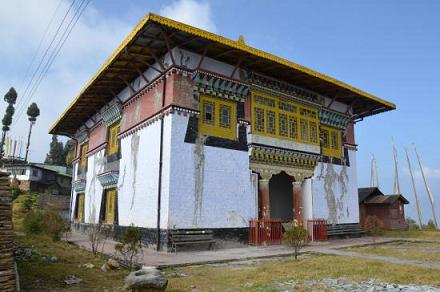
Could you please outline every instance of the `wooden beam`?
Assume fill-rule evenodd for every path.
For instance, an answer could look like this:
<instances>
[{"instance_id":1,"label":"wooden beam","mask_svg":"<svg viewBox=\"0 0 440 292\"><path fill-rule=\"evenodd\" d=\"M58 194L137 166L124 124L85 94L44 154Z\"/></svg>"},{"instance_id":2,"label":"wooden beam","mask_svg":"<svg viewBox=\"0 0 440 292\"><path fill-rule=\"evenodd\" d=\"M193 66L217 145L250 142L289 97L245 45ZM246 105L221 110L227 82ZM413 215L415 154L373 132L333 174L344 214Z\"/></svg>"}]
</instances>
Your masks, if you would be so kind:
<instances>
[{"instance_id":1,"label":"wooden beam","mask_svg":"<svg viewBox=\"0 0 440 292\"><path fill-rule=\"evenodd\" d=\"M234 78L233 77L235 73L239 68L243 60L243 58L244 57L240 56L230 76L230 78Z\"/></svg>"},{"instance_id":2,"label":"wooden beam","mask_svg":"<svg viewBox=\"0 0 440 292\"><path fill-rule=\"evenodd\" d=\"M120 76L117 76L117 78L121 79L131 91L133 95L135 92L136 92L130 83L124 79Z\"/></svg>"},{"instance_id":3,"label":"wooden beam","mask_svg":"<svg viewBox=\"0 0 440 292\"><path fill-rule=\"evenodd\" d=\"M143 65L148 67L160 73L163 73L163 71L157 68L145 61L136 56L136 54L135 53L127 52L128 55L139 63L143 64ZM162 65L161 67L163 67Z\"/></svg>"},{"instance_id":4,"label":"wooden beam","mask_svg":"<svg viewBox=\"0 0 440 292\"><path fill-rule=\"evenodd\" d=\"M171 60L174 66L175 65L176 65L175 59L173 54L172 51L169 38L167 34L166 34L162 28L159 28L162 36L164 38L166 46L167 46L168 52L170 55Z\"/></svg>"},{"instance_id":5,"label":"wooden beam","mask_svg":"<svg viewBox=\"0 0 440 292\"><path fill-rule=\"evenodd\" d=\"M148 85L150 82L143 72L134 64L130 62L129 65L133 67L137 72L144 80Z\"/></svg>"},{"instance_id":6,"label":"wooden beam","mask_svg":"<svg viewBox=\"0 0 440 292\"><path fill-rule=\"evenodd\" d=\"M209 44L204 47L202 55L200 60L199 61L198 66L197 64L196 70L200 69L206 55L210 46L210 44Z\"/></svg>"}]
</instances>

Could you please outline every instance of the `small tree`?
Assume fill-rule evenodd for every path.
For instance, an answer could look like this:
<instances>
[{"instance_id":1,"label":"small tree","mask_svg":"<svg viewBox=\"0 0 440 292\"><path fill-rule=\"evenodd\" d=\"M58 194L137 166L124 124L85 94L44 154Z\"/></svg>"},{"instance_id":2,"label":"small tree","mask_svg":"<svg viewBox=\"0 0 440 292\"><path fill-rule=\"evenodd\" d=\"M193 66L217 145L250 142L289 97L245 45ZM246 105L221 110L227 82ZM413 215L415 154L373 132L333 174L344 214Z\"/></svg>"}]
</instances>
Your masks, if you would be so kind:
<instances>
[{"instance_id":1,"label":"small tree","mask_svg":"<svg viewBox=\"0 0 440 292\"><path fill-rule=\"evenodd\" d=\"M103 251L107 237L107 232L104 227L101 223L97 224L94 224L89 227L87 231L90 244L91 244L92 252L93 254L97 254L100 250Z\"/></svg>"},{"instance_id":2,"label":"small tree","mask_svg":"<svg viewBox=\"0 0 440 292\"><path fill-rule=\"evenodd\" d=\"M429 219L426 225L423 225L423 229L426 230L436 230L436 226L433 220L431 219Z\"/></svg>"},{"instance_id":3,"label":"small tree","mask_svg":"<svg viewBox=\"0 0 440 292\"><path fill-rule=\"evenodd\" d=\"M58 139L57 135L52 135L52 140L50 144L50 148L49 152L46 156L45 162L46 164L55 165L65 165L64 149L63 144L63 143L58 141Z\"/></svg>"},{"instance_id":4,"label":"small tree","mask_svg":"<svg viewBox=\"0 0 440 292\"><path fill-rule=\"evenodd\" d=\"M27 162L31 136L32 128L36 121L36 118L40 115L40 111L36 103L32 103L28 108L27 110L28 120L30 121L30 125L29 130L27 143L25 157L25 162Z\"/></svg>"},{"instance_id":5,"label":"small tree","mask_svg":"<svg viewBox=\"0 0 440 292\"><path fill-rule=\"evenodd\" d=\"M283 241L288 245L295 248L294 249L295 260L297 260L298 253L300 249L304 247L307 243L308 239L308 235L307 232L303 227L303 226L299 224L298 224L295 219L293 222L289 223L289 226L283 235Z\"/></svg>"},{"instance_id":6,"label":"small tree","mask_svg":"<svg viewBox=\"0 0 440 292\"><path fill-rule=\"evenodd\" d=\"M406 220L406 224L408 225L408 229L411 230L419 230L419 227L415 220L409 217L407 217Z\"/></svg>"},{"instance_id":7,"label":"small tree","mask_svg":"<svg viewBox=\"0 0 440 292\"><path fill-rule=\"evenodd\" d=\"M141 234L137 228L132 224L124 233L121 239L121 242L116 245L115 248L117 254L121 255L123 260L128 266L130 270L133 270L135 262L137 261L139 253L141 253L142 249L142 238Z\"/></svg>"},{"instance_id":8,"label":"small tree","mask_svg":"<svg viewBox=\"0 0 440 292\"><path fill-rule=\"evenodd\" d=\"M71 166L73 160L75 155L74 151L75 149L75 142L73 139L69 139L65 144L64 146L64 150L63 152L65 163L67 166Z\"/></svg>"},{"instance_id":9,"label":"small tree","mask_svg":"<svg viewBox=\"0 0 440 292\"><path fill-rule=\"evenodd\" d=\"M381 235L383 234L384 230L384 225L382 221L376 216L375 215L371 216L371 215L366 217L363 227L367 234L374 236Z\"/></svg>"}]
</instances>

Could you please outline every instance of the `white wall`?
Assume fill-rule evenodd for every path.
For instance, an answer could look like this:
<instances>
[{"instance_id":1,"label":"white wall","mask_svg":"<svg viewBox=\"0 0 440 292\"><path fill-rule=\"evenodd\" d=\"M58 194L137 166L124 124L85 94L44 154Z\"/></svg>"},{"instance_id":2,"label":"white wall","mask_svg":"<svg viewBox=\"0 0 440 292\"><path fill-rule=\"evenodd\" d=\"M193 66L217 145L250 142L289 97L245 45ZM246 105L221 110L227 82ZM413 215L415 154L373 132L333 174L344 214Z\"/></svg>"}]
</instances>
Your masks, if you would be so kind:
<instances>
[{"instance_id":1,"label":"white wall","mask_svg":"<svg viewBox=\"0 0 440 292\"><path fill-rule=\"evenodd\" d=\"M100 182L97 178L97 174L101 173L104 169L105 157L105 149L103 149L87 157L87 168L86 181L84 209L85 218L84 221L86 223L99 223L99 218L103 189ZM76 196L74 193L74 197Z\"/></svg>"},{"instance_id":2,"label":"white wall","mask_svg":"<svg viewBox=\"0 0 440 292\"><path fill-rule=\"evenodd\" d=\"M135 133L121 139L121 156L119 172L118 189L118 205L119 225L123 226L127 226L132 224L139 227L152 228L156 228L157 224L157 209L158 187L159 163L160 131L160 121L156 121ZM166 229L168 217L168 211L169 153L171 120L170 116L166 116L164 120L163 161L163 167L161 203L161 227Z\"/></svg>"},{"instance_id":3,"label":"white wall","mask_svg":"<svg viewBox=\"0 0 440 292\"><path fill-rule=\"evenodd\" d=\"M249 160L247 152L207 146L202 145L202 143L194 144L184 142L189 117L173 114L172 119L171 172L168 228L217 228L248 227L248 220L255 218L256 210L256 182L249 169Z\"/></svg>"},{"instance_id":4,"label":"white wall","mask_svg":"<svg viewBox=\"0 0 440 292\"><path fill-rule=\"evenodd\" d=\"M358 189L356 167L356 151L349 150L350 167L343 166L324 163L319 163L315 170L315 174L312 180L313 204L313 219L325 218L329 224L354 223L359 223Z\"/></svg>"}]
</instances>

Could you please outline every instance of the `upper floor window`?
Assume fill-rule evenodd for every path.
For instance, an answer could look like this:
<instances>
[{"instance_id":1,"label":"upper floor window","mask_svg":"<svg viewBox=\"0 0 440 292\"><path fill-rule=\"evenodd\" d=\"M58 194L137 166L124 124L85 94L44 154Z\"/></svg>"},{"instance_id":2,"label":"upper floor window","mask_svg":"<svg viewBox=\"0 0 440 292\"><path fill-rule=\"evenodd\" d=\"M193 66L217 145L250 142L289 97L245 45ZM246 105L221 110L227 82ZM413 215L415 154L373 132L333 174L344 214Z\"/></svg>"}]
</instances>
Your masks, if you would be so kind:
<instances>
[{"instance_id":1,"label":"upper floor window","mask_svg":"<svg viewBox=\"0 0 440 292\"><path fill-rule=\"evenodd\" d=\"M325 126L321 126L322 144L322 154L326 156L329 156L339 158L342 156L341 133L342 132L338 129L334 128Z\"/></svg>"},{"instance_id":2,"label":"upper floor window","mask_svg":"<svg viewBox=\"0 0 440 292\"><path fill-rule=\"evenodd\" d=\"M293 140L310 144L319 145L318 137L319 133L318 126L318 115L317 110L274 96L259 92L252 92L252 128L254 133L284 139Z\"/></svg>"},{"instance_id":3,"label":"upper floor window","mask_svg":"<svg viewBox=\"0 0 440 292\"><path fill-rule=\"evenodd\" d=\"M120 128L120 123L118 122L110 126L108 132L108 138L107 155L111 155L119 152L119 144L118 135Z\"/></svg>"},{"instance_id":4,"label":"upper floor window","mask_svg":"<svg viewBox=\"0 0 440 292\"><path fill-rule=\"evenodd\" d=\"M88 148L88 143L83 143L80 147L80 161L79 165L81 169L85 169L87 166L87 156L86 156Z\"/></svg>"},{"instance_id":5,"label":"upper floor window","mask_svg":"<svg viewBox=\"0 0 440 292\"><path fill-rule=\"evenodd\" d=\"M233 101L209 96L203 95L200 98L200 108L199 129L200 133L207 135L231 139L236 139L236 103Z\"/></svg>"}]
</instances>

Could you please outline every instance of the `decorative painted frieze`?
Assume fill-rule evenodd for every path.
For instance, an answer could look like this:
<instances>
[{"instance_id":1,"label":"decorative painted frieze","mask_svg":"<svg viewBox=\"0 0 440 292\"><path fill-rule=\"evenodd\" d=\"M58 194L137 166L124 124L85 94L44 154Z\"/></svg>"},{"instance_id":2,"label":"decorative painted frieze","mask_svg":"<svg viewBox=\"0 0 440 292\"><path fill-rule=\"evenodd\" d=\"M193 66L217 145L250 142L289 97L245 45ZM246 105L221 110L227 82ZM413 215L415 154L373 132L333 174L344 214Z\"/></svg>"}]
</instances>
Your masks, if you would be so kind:
<instances>
[{"instance_id":1,"label":"decorative painted frieze","mask_svg":"<svg viewBox=\"0 0 440 292\"><path fill-rule=\"evenodd\" d=\"M102 111L101 115L104 122L107 127L111 125L117 121L121 119L122 115L122 107L120 103L114 103L114 104L110 106L103 111Z\"/></svg>"},{"instance_id":2,"label":"decorative painted frieze","mask_svg":"<svg viewBox=\"0 0 440 292\"><path fill-rule=\"evenodd\" d=\"M77 144L81 144L85 142L86 140L87 142L88 136L88 130L83 130L81 131L75 135L74 139L79 143Z\"/></svg>"},{"instance_id":3,"label":"decorative painted frieze","mask_svg":"<svg viewBox=\"0 0 440 292\"><path fill-rule=\"evenodd\" d=\"M322 108L319 113L319 117L320 123L326 125L337 128L344 129L345 129L347 125L351 118L347 115L333 111L327 110L323 108Z\"/></svg>"},{"instance_id":4,"label":"decorative painted frieze","mask_svg":"<svg viewBox=\"0 0 440 292\"><path fill-rule=\"evenodd\" d=\"M247 81L251 84L263 88L267 90L274 90L278 92L281 92L294 97L300 99L308 101L322 105L324 102L324 98L316 93L310 91L296 86L288 83L284 82L268 77L260 75L254 72L250 72Z\"/></svg>"},{"instance_id":5,"label":"decorative painted frieze","mask_svg":"<svg viewBox=\"0 0 440 292\"><path fill-rule=\"evenodd\" d=\"M111 170L97 175L97 177L103 188L104 189L106 189L115 188L117 185L119 175L119 171L113 170Z\"/></svg>"},{"instance_id":6,"label":"decorative painted frieze","mask_svg":"<svg viewBox=\"0 0 440 292\"><path fill-rule=\"evenodd\" d=\"M205 72L201 71L195 71L193 75L193 79L195 84L195 90L196 94L207 94L220 97L239 101L244 102L245 99L249 91L249 85L233 80L223 78L210 73Z\"/></svg>"},{"instance_id":7,"label":"decorative painted frieze","mask_svg":"<svg viewBox=\"0 0 440 292\"><path fill-rule=\"evenodd\" d=\"M82 192L84 192L86 187L86 180L84 179L79 179L72 182L72 186L73 190L77 193Z\"/></svg>"}]
</instances>

